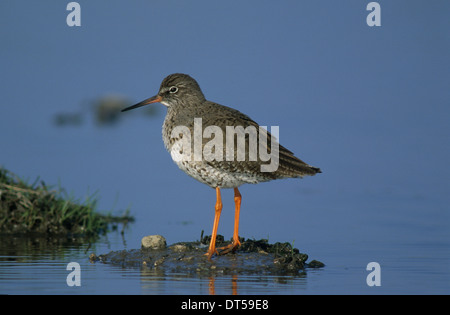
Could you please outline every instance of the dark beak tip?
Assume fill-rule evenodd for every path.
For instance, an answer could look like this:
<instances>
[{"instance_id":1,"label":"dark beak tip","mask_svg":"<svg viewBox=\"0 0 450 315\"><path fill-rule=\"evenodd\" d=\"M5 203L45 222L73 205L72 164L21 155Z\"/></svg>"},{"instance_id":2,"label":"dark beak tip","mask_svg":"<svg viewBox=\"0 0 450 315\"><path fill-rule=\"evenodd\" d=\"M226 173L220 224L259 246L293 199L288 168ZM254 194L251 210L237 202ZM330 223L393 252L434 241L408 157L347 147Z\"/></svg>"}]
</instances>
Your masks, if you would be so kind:
<instances>
[{"instance_id":1,"label":"dark beak tip","mask_svg":"<svg viewBox=\"0 0 450 315\"><path fill-rule=\"evenodd\" d=\"M140 107L150 104L154 103L159 102L162 100L161 96L157 95L131 106L125 108L120 111L123 112L131 110Z\"/></svg>"},{"instance_id":2,"label":"dark beak tip","mask_svg":"<svg viewBox=\"0 0 450 315\"><path fill-rule=\"evenodd\" d=\"M132 105L132 106L127 107L121 110L120 112L125 112L130 110L136 107L133 107L136 105Z\"/></svg>"}]
</instances>

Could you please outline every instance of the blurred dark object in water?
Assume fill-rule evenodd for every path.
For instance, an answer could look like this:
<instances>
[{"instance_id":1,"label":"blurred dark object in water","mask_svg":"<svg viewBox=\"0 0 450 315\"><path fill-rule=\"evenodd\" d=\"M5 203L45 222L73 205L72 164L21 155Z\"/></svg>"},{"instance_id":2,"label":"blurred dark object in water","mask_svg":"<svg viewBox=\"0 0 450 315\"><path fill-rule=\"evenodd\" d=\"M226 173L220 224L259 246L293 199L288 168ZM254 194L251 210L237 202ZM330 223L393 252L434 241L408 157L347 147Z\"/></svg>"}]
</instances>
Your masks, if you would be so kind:
<instances>
[{"instance_id":1,"label":"blurred dark object in water","mask_svg":"<svg viewBox=\"0 0 450 315\"><path fill-rule=\"evenodd\" d=\"M121 109L131 104L127 100L120 96L113 95L109 95L104 97L100 98L96 101L93 102L95 118L96 123L100 125L111 125L117 123L119 119L119 114Z\"/></svg>"},{"instance_id":2,"label":"blurred dark object in water","mask_svg":"<svg viewBox=\"0 0 450 315\"><path fill-rule=\"evenodd\" d=\"M118 122L120 117L120 111L125 108L132 104L125 98L121 96L115 95L108 95L103 97L102 97L93 103L94 107L95 117L96 122L100 125L110 125L114 124ZM156 116L158 112L158 106L151 106L145 111L141 111L147 116Z\"/></svg>"},{"instance_id":3,"label":"blurred dark object in water","mask_svg":"<svg viewBox=\"0 0 450 315\"><path fill-rule=\"evenodd\" d=\"M88 112L93 114L93 119L98 126L111 126L116 124L125 115L120 115L122 109L131 105L132 103L124 97L119 95L111 94L109 95L101 96L96 99L83 102L81 106L80 112L64 113L62 112L54 114L53 121L54 125L58 127L75 126L79 126L85 123L86 115ZM159 106L148 106L145 110L133 112L136 114L142 114L148 117L156 116L160 111Z\"/></svg>"},{"instance_id":4,"label":"blurred dark object in water","mask_svg":"<svg viewBox=\"0 0 450 315\"><path fill-rule=\"evenodd\" d=\"M82 124L83 122L82 114L80 113L59 113L54 115L54 124L57 126L67 126L71 125L74 126L78 126Z\"/></svg>"}]
</instances>

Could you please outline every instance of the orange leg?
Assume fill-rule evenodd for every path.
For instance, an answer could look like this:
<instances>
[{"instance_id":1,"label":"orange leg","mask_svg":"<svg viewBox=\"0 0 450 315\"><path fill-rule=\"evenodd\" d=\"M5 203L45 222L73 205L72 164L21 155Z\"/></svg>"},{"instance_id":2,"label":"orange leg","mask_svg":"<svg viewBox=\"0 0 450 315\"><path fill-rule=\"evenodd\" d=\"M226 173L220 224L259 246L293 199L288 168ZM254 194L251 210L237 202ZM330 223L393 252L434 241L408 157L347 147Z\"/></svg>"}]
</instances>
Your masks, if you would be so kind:
<instances>
[{"instance_id":1,"label":"orange leg","mask_svg":"<svg viewBox=\"0 0 450 315\"><path fill-rule=\"evenodd\" d=\"M233 251L234 252L241 244L239 240L238 232L239 228L239 222L240 212L241 200L242 198L238 188L234 188L235 213L234 230L233 236L233 240L231 244L221 248L219 248L220 252L220 254L225 254Z\"/></svg>"},{"instance_id":2,"label":"orange leg","mask_svg":"<svg viewBox=\"0 0 450 315\"><path fill-rule=\"evenodd\" d=\"M209 260L210 260L213 254L218 252L217 251L215 245L217 233L222 207L222 203L221 199L220 188L216 186L216 196L215 215L213 227L210 244L208 252L204 255L207 255Z\"/></svg>"}]
</instances>

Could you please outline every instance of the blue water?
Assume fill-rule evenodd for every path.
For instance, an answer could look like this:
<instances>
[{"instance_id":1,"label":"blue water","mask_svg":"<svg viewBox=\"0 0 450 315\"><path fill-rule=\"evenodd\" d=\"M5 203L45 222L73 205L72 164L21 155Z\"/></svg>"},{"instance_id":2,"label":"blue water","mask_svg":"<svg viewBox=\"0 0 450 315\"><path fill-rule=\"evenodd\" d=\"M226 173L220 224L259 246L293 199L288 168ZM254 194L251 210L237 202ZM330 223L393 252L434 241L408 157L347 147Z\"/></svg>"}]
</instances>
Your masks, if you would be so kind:
<instances>
[{"instance_id":1,"label":"blue water","mask_svg":"<svg viewBox=\"0 0 450 315\"><path fill-rule=\"evenodd\" d=\"M258 225L252 225L251 215L244 215L241 224L242 236L269 234L269 241L293 241L294 245L314 259L318 259L327 265L321 269L308 269L303 276L225 276L213 278L200 278L182 274L174 274L142 268L123 268L118 266L89 262L88 255L92 252L100 254L115 250L139 248L140 236L162 232L167 237L169 242L199 239L197 227L203 220L192 217L190 223L174 219L154 219L145 211L135 211L137 222L128 227L123 236L117 231L109 233L91 246L87 243L38 246L32 240L24 243L22 238L11 245L4 236L0 250L0 293L13 294L448 294L450 277L449 260L448 213L442 208L426 208L427 203L423 201L387 200L381 204L375 201L368 203L367 198L339 206L338 199L325 215L319 207L313 211L294 210L301 213L293 223L283 217L294 217L294 212L282 202L278 211L280 219L273 222L273 209L268 208L260 210L267 213L267 220L257 219ZM69 287L66 283L67 272L66 267L69 262L78 262L81 267L81 287ZM381 287L369 287L365 281L369 272L365 269L369 262L378 262L380 266ZM231 238L231 229L226 230L229 219L218 230L224 230L224 234ZM320 199L319 197L302 197L305 203ZM245 211L253 213L256 209L248 206ZM211 223L207 220L202 228L208 229ZM232 217L230 210L223 217ZM211 213L205 212L205 217L212 217Z\"/></svg>"},{"instance_id":2,"label":"blue water","mask_svg":"<svg viewBox=\"0 0 450 315\"><path fill-rule=\"evenodd\" d=\"M449 2L404 1L382 2L382 27L367 27L365 2L356 1L291 2L284 6L264 2L239 4L239 11L232 4L203 2L131 3L111 0L108 4L80 2L82 10L81 28L66 26L66 4L16 1L3 4L0 13L1 110L0 115L0 164L31 183L39 176L46 184L58 185L81 200L96 192L99 211L123 213L128 207L137 220L121 235L114 232L99 240L85 253L88 244L39 247L24 244L25 251L13 251L1 235L0 256L0 293L106 293L189 293L210 294L212 279L216 293L310 294L315 293L409 294L426 293L450 293L449 145L449 35ZM169 243L198 240L203 229L209 235L213 223L215 191L184 175L171 160L161 141L161 127L165 112L163 105L147 117L138 110L121 114L115 124L99 126L95 118L95 105L106 96L117 95L130 105L155 94L163 77L174 72L187 72L197 79L208 99L240 109L262 125L280 127L280 142L306 162L321 168L324 173L301 180L287 180L240 187L243 196L240 229L242 237L294 243L295 247L327 265L321 270L308 270L305 277L196 279L178 275L156 275L137 269L125 270L115 266L88 263L88 253L102 254L112 250L139 248L142 236L161 233ZM225 191L219 233L230 239L233 228L233 191ZM72 261L81 263L82 287L67 287L65 266ZM370 287L366 285L367 263L378 262L381 268L381 287ZM76 117L70 125L56 125L57 117Z\"/></svg>"},{"instance_id":3,"label":"blue water","mask_svg":"<svg viewBox=\"0 0 450 315\"><path fill-rule=\"evenodd\" d=\"M56 248L34 248L30 245L26 254L10 247L0 246L0 294L263 294L445 294L449 294L448 242L420 241L416 239L395 242L391 240L382 243L374 241L348 240L345 245L338 241L325 245L318 242L310 242L315 252L320 253L320 259L326 263L326 267L321 269L308 269L303 276L220 276L213 278L197 277L181 273L176 274L143 268L123 268L119 266L96 263L90 263L87 256L90 252L105 253L113 249L127 248L118 232L113 232L99 241L86 252L87 244L79 246L67 245ZM369 287L366 282L367 275L366 264L371 261L379 262L381 269L381 287ZM81 286L68 287L66 279L70 272L66 270L68 262L78 262L80 266Z\"/></svg>"},{"instance_id":4,"label":"blue water","mask_svg":"<svg viewBox=\"0 0 450 315\"><path fill-rule=\"evenodd\" d=\"M137 220L126 229L123 237L115 231L102 238L86 252L87 245L62 247L55 250L48 248L29 249L27 254L9 254L8 248L0 247L0 293L13 294L212 294L427 294L450 294L450 235L447 188L445 184L431 185L432 180L441 183L441 179L428 179L427 183L417 190L417 176L413 172L406 174L402 185L394 185L391 173L378 179L380 171L357 163L347 170L327 154L321 156L327 147L319 148L318 152L310 152L312 163L323 168L323 174L301 180L286 180L241 187L243 199L239 234L247 238L268 238L270 242L291 242L311 258L325 262L326 268L307 271L304 277L238 277L236 281L226 276L213 279L194 278L176 274L156 274L138 269L127 269L88 261L88 253L104 254L112 250L140 248L140 239L145 235L162 234L170 243L199 240L201 230L210 233L214 214L215 192L210 188L198 183L178 170L163 147L160 132L162 113L150 118L138 116L128 117L115 126L100 127L87 123L80 127L58 128L49 123L32 138L24 137L12 144L11 136L2 135L8 149L1 153L5 167L32 181L39 175L47 184L58 184L80 199L97 191L99 211L111 211L118 215L128 208ZM234 210L232 191L228 190L222 192L224 207L218 232L228 238L232 237ZM81 287L68 287L66 265L73 261L81 263ZM381 267L381 287L369 287L366 283L367 272L366 267L369 262L378 262ZM365 154L355 148L349 158L355 161L355 154ZM56 255L63 250L64 256ZM211 280L214 284L211 292Z\"/></svg>"}]
</instances>

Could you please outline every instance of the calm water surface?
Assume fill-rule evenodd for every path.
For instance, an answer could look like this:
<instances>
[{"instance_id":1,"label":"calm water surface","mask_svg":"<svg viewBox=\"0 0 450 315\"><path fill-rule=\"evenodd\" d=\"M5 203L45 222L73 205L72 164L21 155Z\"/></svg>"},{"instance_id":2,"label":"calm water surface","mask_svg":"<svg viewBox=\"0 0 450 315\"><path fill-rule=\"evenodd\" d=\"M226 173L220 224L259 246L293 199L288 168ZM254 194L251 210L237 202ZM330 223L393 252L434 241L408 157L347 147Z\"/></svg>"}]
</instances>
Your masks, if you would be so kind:
<instances>
[{"instance_id":1,"label":"calm water surface","mask_svg":"<svg viewBox=\"0 0 450 315\"><path fill-rule=\"evenodd\" d=\"M124 268L117 266L98 263L90 263L86 251L88 244L83 244L81 240L52 240L22 237L3 237L0 249L0 294L7 294L292 294L306 289L306 279L302 277L271 277L251 276L239 277L235 276L211 278L200 278L178 273L177 274L143 268ZM69 262L79 262L81 269L81 286L68 287L66 279L71 270L67 271L66 267ZM107 252L111 246L110 241L102 240L89 249L101 252Z\"/></svg>"},{"instance_id":2,"label":"calm water surface","mask_svg":"<svg viewBox=\"0 0 450 315\"><path fill-rule=\"evenodd\" d=\"M89 253L105 254L112 250L139 249L141 237L158 233L166 237L168 244L198 240L202 230L209 234L213 223L215 195L213 190L193 180L178 170L162 147L159 128L143 120L138 124L124 124L115 129L103 129L81 132L65 129L56 135L49 133L58 144L65 144L68 137L78 137L78 145L71 144L57 152L40 151L36 161L50 161L51 165L40 165L41 174L35 173L35 161L21 160L2 154L6 166L12 171L21 170L18 175L33 180L38 174L48 183L57 183L79 197L98 189L99 211L105 209L117 214L129 206L136 221L127 228L123 236L118 232L112 232L91 244L86 240L47 240L0 235L0 294L422 294L450 294L450 215L448 209L449 200L444 173L434 178L430 185L423 185L413 176L402 179L400 184L378 177L379 171L357 163L349 174L339 165L323 165L324 173L304 180L288 180L241 187L243 198L240 227L241 236L254 239L268 238L270 242L291 242L302 252L326 264L325 269L306 270L306 275L295 277L224 276L213 279L192 277L181 274L163 274L137 268L125 269L117 266L88 262ZM224 206L218 233L230 239L233 228L233 191L225 190L222 195ZM70 287L66 285L67 265L71 262L79 262L81 269L81 287ZM369 262L378 262L381 267L381 287L369 287L365 281L369 273L366 269ZM146 136L130 142L129 135L138 135L144 131ZM89 161L80 168L67 166L77 164L80 159ZM77 148L82 145L89 153L89 159ZM20 156L28 156L25 148Z\"/></svg>"},{"instance_id":3,"label":"calm water surface","mask_svg":"<svg viewBox=\"0 0 450 315\"><path fill-rule=\"evenodd\" d=\"M450 294L449 270L448 239L437 242L431 240L418 243L414 241L388 244L355 241L346 245L326 246L317 244L317 251L322 252L321 258L327 265L322 269L307 269L305 274L297 276L249 276L235 275L211 278L188 275L180 273L171 273L143 268L123 268L119 266L89 262L88 255L92 252L99 254L127 247L125 240L118 232L113 232L90 245L86 239L64 239L52 240L27 237L10 237L2 236L0 246L0 294L193 294L207 295L212 294L375 294ZM381 267L381 287L370 287L365 283L368 272L365 267L369 261L378 261ZM66 268L69 262L79 262L81 269L81 286L68 287L66 279L69 272Z\"/></svg>"}]
</instances>

